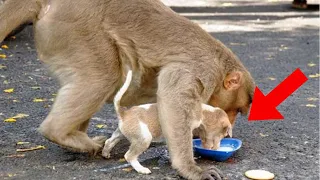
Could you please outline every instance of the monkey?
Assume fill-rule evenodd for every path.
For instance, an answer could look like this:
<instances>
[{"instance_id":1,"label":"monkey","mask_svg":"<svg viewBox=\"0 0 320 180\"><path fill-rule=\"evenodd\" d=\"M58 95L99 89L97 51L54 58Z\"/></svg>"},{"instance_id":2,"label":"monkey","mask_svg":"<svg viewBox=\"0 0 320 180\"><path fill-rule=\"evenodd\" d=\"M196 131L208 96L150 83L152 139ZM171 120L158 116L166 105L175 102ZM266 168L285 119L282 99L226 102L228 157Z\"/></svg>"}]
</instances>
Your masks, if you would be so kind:
<instances>
[{"instance_id":1,"label":"monkey","mask_svg":"<svg viewBox=\"0 0 320 180\"><path fill-rule=\"evenodd\" d=\"M255 84L251 75L234 53L221 42L210 35L195 23L176 13L160 1L150 0L80 0L76 1L68 0L6 0L4 4L0 6L0 43L13 29L26 22L33 22L36 49L39 58L59 80L60 86L57 97L50 112L40 126L39 130L43 136L61 146L70 148L74 150L94 154L101 151L104 141L99 138L89 138L86 131L90 117L101 108L102 104L112 102L114 95L124 82L126 64L133 70L133 82L121 102L125 106L157 102L158 117L169 151L172 166L184 178L193 180L204 179L223 179L223 175L216 167L212 166L208 169L200 168L193 159L192 138L192 122L201 118L201 103L206 104L223 109L227 114L233 126L238 113L244 114L248 112L252 99Z\"/></svg>"},{"instance_id":2,"label":"monkey","mask_svg":"<svg viewBox=\"0 0 320 180\"><path fill-rule=\"evenodd\" d=\"M123 95L127 90L132 80L132 71L129 69L125 82L115 96L114 101L114 106L119 120L118 127L109 139L105 141L105 144L101 155L110 159L110 152L117 143L125 137L129 140L131 144L129 150L125 153L125 158L138 173L145 174L149 174L152 172L147 168L142 166L138 160L138 156L148 148L152 141L161 141L162 137L160 124L158 119L157 104L155 103L138 105L126 109L119 104ZM213 107L202 103L202 115L201 119L196 119L196 121L192 122L192 129L199 128L200 137L204 148L217 150L219 148L221 139L228 135L233 136L229 133L231 129L231 124L226 113L222 109Z\"/></svg>"}]
</instances>

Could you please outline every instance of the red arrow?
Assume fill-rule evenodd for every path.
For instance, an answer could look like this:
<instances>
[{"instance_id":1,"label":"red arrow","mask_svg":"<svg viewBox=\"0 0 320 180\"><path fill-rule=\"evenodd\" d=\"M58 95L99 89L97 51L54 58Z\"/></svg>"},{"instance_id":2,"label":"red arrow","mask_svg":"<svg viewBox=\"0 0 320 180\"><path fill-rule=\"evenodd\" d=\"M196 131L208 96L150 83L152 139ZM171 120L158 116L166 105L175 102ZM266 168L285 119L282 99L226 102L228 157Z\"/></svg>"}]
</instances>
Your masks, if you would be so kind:
<instances>
[{"instance_id":1,"label":"red arrow","mask_svg":"<svg viewBox=\"0 0 320 180\"><path fill-rule=\"evenodd\" d=\"M284 118L279 111L275 108L281 103L296 90L303 84L308 80L307 78L299 68L298 68L266 96L265 96L257 86L255 90L252 104L248 120L250 121L263 120L280 119L284 119Z\"/></svg>"}]
</instances>

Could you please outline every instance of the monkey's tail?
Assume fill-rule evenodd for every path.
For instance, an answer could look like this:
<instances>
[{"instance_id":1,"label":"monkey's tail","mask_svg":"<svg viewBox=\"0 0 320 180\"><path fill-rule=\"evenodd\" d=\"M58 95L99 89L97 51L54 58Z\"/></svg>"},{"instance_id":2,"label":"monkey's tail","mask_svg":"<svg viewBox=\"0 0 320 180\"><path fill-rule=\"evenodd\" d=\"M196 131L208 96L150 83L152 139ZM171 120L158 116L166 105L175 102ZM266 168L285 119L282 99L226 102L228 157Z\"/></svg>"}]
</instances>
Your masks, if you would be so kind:
<instances>
[{"instance_id":1,"label":"monkey's tail","mask_svg":"<svg viewBox=\"0 0 320 180\"><path fill-rule=\"evenodd\" d=\"M28 22L32 22L35 21L41 9L41 4L43 0L7 0L1 5L0 6L0 42L1 42L5 39L8 34L20 25Z\"/></svg>"},{"instance_id":2,"label":"monkey's tail","mask_svg":"<svg viewBox=\"0 0 320 180\"><path fill-rule=\"evenodd\" d=\"M114 101L114 105L116 112L118 116L122 117L123 111L121 108L120 103L120 102L122 98L122 97L127 90L132 80L132 70L129 70L127 74L127 76L125 81L123 85L120 89L115 96Z\"/></svg>"}]
</instances>

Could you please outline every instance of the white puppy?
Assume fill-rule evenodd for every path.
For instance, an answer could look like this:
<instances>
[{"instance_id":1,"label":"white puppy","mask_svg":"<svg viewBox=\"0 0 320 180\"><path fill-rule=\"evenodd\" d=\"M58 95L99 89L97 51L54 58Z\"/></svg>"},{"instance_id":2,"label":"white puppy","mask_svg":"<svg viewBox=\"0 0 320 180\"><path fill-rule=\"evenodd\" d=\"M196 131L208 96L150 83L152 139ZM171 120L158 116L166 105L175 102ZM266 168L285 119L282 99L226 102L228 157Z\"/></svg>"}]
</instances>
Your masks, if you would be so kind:
<instances>
[{"instance_id":1,"label":"white puppy","mask_svg":"<svg viewBox=\"0 0 320 180\"><path fill-rule=\"evenodd\" d=\"M119 119L119 124L116 130L108 140L106 140L102 155L108 159L110 156L110 152L112 149L121 139L126 138L130 141L131 145L125 156L126 161L129 162L136 171L143 174L148 174L152 172L149 169L142 166L138 161L138 156L147 149L152 141L157 141L162 138L161 127L158 118L157 104L145 104L128 108L121 107L120 104L121 98L128 88L132 79L132 71L130 70L127 75L126 80L124 84L114 98L114 106ZM232 137L231 132L232 128L227 115L222 109L213 107L202 103L202 114L203 116L201 120L193 125L201 139L204 148L213 149L219 148L221 139L228 135Z\"/></svg>"}]
</instances>

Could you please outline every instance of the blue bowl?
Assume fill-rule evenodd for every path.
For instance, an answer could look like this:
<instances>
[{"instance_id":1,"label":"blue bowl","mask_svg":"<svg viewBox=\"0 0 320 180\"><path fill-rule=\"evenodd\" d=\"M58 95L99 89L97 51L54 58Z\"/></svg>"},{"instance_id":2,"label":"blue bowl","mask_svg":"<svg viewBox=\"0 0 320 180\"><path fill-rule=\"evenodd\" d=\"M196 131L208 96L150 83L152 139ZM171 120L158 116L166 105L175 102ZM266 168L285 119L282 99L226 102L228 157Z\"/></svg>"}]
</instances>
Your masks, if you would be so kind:
<instances>
[{"instance_id":1,"label":"blue bowl","mask_svg":"<svg viewBox=\"0 0 320 180\"><path fill-rule=\"evenodd\" d=\"M229 149L228 151L212 150L203 148L201 144L201 140L199 139L194 139L193 142L194 152L199 155L203 157L206 157L212 159L216 161L225 161L230 157L232 156L234 152L238 150L241 146L242 144L241 140L233 138L223 138L220 143L220 147L226 147L231 148L229 152Z\"/></svg>"}]
</instances>

